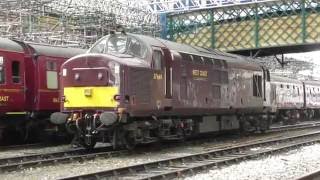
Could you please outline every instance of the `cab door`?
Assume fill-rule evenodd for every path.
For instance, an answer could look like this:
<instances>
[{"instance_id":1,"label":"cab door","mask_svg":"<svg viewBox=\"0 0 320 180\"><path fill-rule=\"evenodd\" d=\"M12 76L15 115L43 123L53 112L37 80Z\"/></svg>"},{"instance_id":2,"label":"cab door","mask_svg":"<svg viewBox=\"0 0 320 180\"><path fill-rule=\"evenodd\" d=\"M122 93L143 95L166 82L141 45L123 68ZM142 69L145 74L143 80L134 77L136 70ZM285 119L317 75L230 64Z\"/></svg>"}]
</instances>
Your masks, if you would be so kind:
<instances>
[{"instance_id":1,"label":"cab door","mask_svg":"<svg viewBox=\"0 0 320 180\"><path fill-rule=\"evenodd\" d=\"M26 91L24 79L24 58L23 54L16 53L12 52L5 52L7 53L0 52L0 65L2 70L1 75L1 80L2 79L0 84L1 88L0 98L1 108L8 114L26 114L26 109L25 104L26 106L25 97L26 99L25 93Z\"/></svg>"},{"instance_id":2,"label":"cab door","mask_svg":"<svg viewBox=\"0 0 320 180\"><path fill-rule=\"evenodd\" d=\"M169 50L165 48L161 48L155 47L153 49L152 63L153 75L153 97L156 103L157 108L159 109L170 110L172 106L172 65L171 67L172 62L171 55Z\"/></svg>"}]
</instances>

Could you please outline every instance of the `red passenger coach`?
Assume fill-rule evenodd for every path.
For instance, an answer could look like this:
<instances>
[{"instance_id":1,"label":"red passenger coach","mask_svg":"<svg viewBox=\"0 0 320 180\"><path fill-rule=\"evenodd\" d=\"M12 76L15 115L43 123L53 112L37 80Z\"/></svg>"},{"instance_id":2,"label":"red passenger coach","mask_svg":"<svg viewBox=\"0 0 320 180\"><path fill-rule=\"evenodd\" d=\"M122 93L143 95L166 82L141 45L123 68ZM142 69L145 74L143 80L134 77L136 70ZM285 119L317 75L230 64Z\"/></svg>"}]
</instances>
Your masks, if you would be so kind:
<instances>
[{"instance_id":1,"label":"red passenger coach","mask_svg":"<svg viewBox=\"0 0 320 180\"><path fill-rule=\"evenodd\" d=\"M73 48L69 48L32 44L8 39L0 38L0 119L0 132L1 136L6 135L9 129L19 130L20 134L26 135L29 130L26 130L26 127L38 127L40 120L49 117L50 113L59 109L59 85L58 81L59 77L59 70L62 63L67 59L78 54L84 53L84 50Z\"/></svg>"}]
</instances>

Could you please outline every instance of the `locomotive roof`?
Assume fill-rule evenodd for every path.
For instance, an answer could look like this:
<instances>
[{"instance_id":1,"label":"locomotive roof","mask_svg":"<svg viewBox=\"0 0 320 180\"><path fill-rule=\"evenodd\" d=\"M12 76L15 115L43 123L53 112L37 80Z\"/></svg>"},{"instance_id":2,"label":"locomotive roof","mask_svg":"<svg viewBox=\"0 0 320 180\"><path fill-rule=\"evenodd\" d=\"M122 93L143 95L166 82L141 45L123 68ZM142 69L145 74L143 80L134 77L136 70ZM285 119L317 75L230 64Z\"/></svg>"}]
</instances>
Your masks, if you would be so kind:
<instances>
[{"instance_id":1,"label":"locomotive roof","mask_svg":"<svg viewBox=\"0 0 320 180\"><path fill-rule=\"evenodd\" d=\"M218 50L210 49L184 44L174 42L158 38L154 38L149 36L141 35L134 34L128 33L129 36L133 36L150 46L167 47L168 49L176 51L180 53L185 53L202 56L213 58L217 59L226 60L229 65L229 67L235 67L248 69L261 69L260 65L256 63L248 61L248 57L223 52Z\"/></svg>"},{"instance_id":2,"label":"locomotive roof","mask_svg":"<svg viewBox=\"0 0 320 180\"><path fill-rule=\"evenodd\" d=\"M29 43L30 46L33 47L38 54L39 55L51 56L68 58L72 57L76 55L85 53L86 51L87 50L77 48L65 47L47 45L31 44Z\"/></svg>"},{"instance_id":3,"label":"locomotive roof","mask_svg":"<svg viewBox=\"0 0 320 180\"><path fill-rule=\"evenodd\" d=\"M0 49L8 50L18 52L24 52L24 50L22 46L12 40L11 40L7 38L0 38Z\"/></svg>"}]
</instances>

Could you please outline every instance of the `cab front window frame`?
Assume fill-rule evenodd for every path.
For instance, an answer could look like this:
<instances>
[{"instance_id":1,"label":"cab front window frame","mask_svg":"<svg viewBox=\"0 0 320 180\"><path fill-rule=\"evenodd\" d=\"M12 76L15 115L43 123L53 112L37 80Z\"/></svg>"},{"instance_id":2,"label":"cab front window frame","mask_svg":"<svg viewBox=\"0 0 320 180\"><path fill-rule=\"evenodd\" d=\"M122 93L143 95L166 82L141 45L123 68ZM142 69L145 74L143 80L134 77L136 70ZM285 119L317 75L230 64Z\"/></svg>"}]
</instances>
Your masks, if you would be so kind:
<instances>
[{"instance_id":1,"label":"cab front window frame","mask_svg":"<svg viewBox=\"0 0 320 180\"><path fill-rule=\"evenodd\" d=\"M148 53L148 49L147 47L142 41L135 37L121 34L116 34L112 35L109 35L105 37L104 37L96 43L90 48L88 52L90 53L117 54L127 54L131 56L142 58L144 59L147 55Z\"/></svg>"}]
</instances>

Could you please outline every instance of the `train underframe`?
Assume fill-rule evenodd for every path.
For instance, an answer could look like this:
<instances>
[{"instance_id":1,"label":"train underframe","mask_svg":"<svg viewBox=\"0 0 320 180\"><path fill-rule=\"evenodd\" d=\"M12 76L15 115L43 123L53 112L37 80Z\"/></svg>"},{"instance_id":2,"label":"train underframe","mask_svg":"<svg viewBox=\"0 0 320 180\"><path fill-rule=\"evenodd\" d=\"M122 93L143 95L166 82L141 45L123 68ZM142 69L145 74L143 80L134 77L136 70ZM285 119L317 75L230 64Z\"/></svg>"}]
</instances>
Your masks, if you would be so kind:
<instances>
[{"instance_id":1,"label":"train underframe","mask_svg":"<svg viewBox=\"0 0 320 180\"><path fill-rule=\"evenodd\" d=\"M309 108L311 109L278 109L278 111L272 114L274 120L273 123L277 123L285 125L292 125L297 123L301 121L311 121L316 119L320 117L320 110L318 109L313 109Z\"/></svg>"},{"instance_id":2,"label":"train underframe","mask_svg":"<svg viewBox=\"0 0 320 180\"><path fill-rule=\"evenodd\" d=\"M0 116L0 144L11 144L28 143L37 142L45 140L49 137L58 136L62 136L62 133L66 138L67 134L64 126L52 124L49 120L48 114L51 114L51 112L29 112L24 114L16 114L4 115Z\"/></svg>"},{"instance_id":3,"label":"train underframe","mask_svg":"<svg viewBox=\"0 0 320 180\"><path fill-rule=\"evenodd\" d=\"M268 114L249 114L227 115L197 116L181 117L183 116L143 117L131 117L124 113L120 118L119 115L115 121L110 121L110 124L104 120L100 121L98 114L90 113L86 113L82 116L75 116L78 118L69 118L67 122L67 128L71 133L75 134L75 141L86 148L93 148L97 142L111 143L114 149L123 148L132 149L138 144L142 144L165 141L179 141L202 134L215 133L235 130L247 133L258 131L263 132L269 129L271 121L270 116Z\"/></svg>"}]
</instances>

